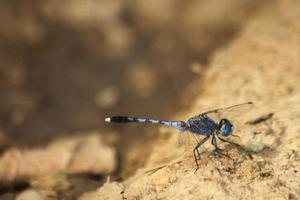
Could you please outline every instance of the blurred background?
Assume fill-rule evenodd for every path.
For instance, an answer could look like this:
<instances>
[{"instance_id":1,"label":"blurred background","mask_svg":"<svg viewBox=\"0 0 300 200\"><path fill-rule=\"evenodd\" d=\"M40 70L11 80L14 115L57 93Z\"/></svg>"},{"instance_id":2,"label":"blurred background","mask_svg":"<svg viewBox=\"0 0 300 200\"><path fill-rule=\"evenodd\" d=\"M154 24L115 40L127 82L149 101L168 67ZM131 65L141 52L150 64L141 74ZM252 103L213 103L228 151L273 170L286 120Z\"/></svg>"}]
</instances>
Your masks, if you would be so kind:
<instances>
[{"instance_id":1,"label":"blurred background","mask_svg":"<svg viewBox=\"0 0 300 200\"><path fill-rule=\"evenodd\" d=\"M127 115L169 119L176 113L185 109L196 94L201 93L201 87L193 94L187 93L186 88L190 87L195 78L200 79L215 51L226 46L237 33L238 35L244 24L268 1L238 0L195 0L191 1L169 0L153 0L149 1L139 0L74 0L48 1L20 0L0 1L0 142L1 152L10 147L25 148L29 149L43 146L53 140L95 130L106 137L117 150L119 166L115 176L122 179L135 172L138 167L142 166L151 148L143 148L151 144L157 133L157 128L143 125L113 125L104 123L104 118L113 115Z\"/></svg>"}]
</instances>

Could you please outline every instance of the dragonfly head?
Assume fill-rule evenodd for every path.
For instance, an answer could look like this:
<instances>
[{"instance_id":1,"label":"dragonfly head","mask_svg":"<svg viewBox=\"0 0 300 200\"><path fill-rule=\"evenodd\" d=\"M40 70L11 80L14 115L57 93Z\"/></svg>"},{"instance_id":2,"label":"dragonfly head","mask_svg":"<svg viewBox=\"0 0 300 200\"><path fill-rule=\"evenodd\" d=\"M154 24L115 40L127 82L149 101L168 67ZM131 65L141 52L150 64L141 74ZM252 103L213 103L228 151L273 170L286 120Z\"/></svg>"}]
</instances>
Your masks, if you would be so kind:
<instances>
[{"instance_id":1,"label":"dragonfly head","mask_svg":"<svg viewBox=\"0 0 300 200\"><path fill-rule=\"evenodd\" d=\"M234 126L233 125L228 119L221 119L219 123L219 128L218 126L219 132L219 134L220 132L222 136L226 137L230 135L233 131Z\"/></svg>"}]
</instances>

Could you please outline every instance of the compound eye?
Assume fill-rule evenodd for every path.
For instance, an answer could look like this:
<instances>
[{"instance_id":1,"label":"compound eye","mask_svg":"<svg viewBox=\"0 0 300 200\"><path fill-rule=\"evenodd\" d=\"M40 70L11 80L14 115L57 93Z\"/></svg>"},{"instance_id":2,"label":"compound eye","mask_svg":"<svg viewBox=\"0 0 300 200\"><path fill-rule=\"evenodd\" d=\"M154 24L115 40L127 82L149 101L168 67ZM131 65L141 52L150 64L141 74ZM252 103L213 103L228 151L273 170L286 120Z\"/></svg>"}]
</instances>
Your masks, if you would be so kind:
<instances>
[{"instance_id":1,"label":"compound eye","mask_svg":"<svg viewBox=\"0 0 300 200\"><path fill-rule=\"evenodd\" d=\"M222 123L220 131L222 136L226 137L230 135L231 134L233 130L233 126L230 122L225 120L223 124Z\"/></svg>"}]
</instances>

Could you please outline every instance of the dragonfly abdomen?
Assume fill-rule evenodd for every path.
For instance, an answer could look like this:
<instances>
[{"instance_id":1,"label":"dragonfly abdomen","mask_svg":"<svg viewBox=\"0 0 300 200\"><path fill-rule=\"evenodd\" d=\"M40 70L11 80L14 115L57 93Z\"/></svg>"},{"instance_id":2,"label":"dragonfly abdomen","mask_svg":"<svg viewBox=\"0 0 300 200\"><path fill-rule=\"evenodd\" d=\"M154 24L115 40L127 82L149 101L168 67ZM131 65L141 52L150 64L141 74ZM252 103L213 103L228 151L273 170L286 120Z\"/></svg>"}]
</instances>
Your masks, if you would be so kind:
<instances>
[{"instance_id":1,"label":"dragonfly abdomen","mask_svg":"<svg viewBox=\"0 0 300 200\"><path fill-rule=\"evenodd\" d=\"M106 118L105 121L107 122L124 123L136 122L137 123L145 123L160 124L176 128L182 131L187 130L188 128L188 124L183 121L173 121L165 120L153 119L137 117L119 116L112 116L114 117Z\"/></svg>"}]
</instances>

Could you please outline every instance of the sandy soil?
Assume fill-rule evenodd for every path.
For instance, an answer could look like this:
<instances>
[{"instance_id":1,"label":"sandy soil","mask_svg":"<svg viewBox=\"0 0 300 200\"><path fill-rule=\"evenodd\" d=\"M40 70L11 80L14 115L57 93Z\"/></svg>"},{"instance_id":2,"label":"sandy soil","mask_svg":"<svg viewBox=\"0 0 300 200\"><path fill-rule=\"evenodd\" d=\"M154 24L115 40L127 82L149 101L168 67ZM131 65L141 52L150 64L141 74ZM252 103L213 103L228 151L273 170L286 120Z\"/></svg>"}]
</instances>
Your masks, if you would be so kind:
<instances>
[{"instance_id":1,"label":"sandy soil","mask_svg":"<svg viewBox=\"0 0 300 200\"><path fill-rule=\"evenodd\" d=\"M226 1L212 0L190 1L171 0L163 1L83 0L41 1L29 0L23 1L0 2L0 174L0 199L31 199L79 199L83 200L100 199L287 199L300 199L300 159L299 155L300 109L300 0L277 1L231 0ZM219 145L229 157L213 154L210 140L201 149L200 169L196 172L191 147L195 140L178 144L178 131L164 127L158 128L154 126L105 124L103 119L109 115L121 114L160 118L185 120L192 116L211 109L229 106L249 101L254 102L254 107L248 112L243 112L233 118L228 115L235 125L235 136L228 139L240 144L239 147L217 141Z\"/></svg>"},{"instance_id":2,"label":"sandy soil","mask_svg":"<svg viewBox=\"0 0 300 200\"><path fill-rule=\"evenodd\" d=\"M113 182L107 183L96 192L85 195L80 199L300 199L300 160L299 155L300 139L299 135L300 129L300 45L300 7L295 5L296 1L280 1L265 8L247 25L244 31L226 48L216 52L203 81L195 81L188 92L193 92L199 88L204 88L204 92L199 95L192 104L190 109L184 113L175 116L180 119L185 119L189 116L206 109L250 101L255 102L255 106L247 115L240 114L239 119L252 121L259 117L273 113L271 118L252 124L242 124L235 134L239 135L241 139L229 138L242 145L243 149L237 149L225 144L221 144L233 160L223 157L219 158L210 154L211 147L209 143L203 151L200 169L194 174L194 164L192 158L186 160L182 162L176 162L181 156L184 148L176 148L177 135L176 131L170 130L168 136L162 134L153 150L146 167L141 169L133 176L121 183ZM145 173L148 169L155 168L165 163L165 167L151 173ZM248 157L244 152L251 152L252 158Z\"/></svg>"}]
</instances>

